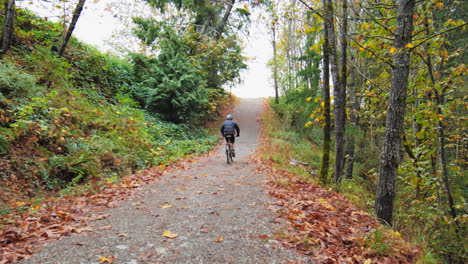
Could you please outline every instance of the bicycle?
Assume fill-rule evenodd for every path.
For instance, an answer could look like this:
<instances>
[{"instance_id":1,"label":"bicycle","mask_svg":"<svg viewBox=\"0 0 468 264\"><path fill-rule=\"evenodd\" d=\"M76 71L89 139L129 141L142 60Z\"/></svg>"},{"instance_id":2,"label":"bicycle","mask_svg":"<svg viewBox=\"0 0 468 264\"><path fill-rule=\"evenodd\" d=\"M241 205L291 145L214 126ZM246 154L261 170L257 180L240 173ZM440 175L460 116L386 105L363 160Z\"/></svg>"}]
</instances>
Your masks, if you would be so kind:
<instances>
[{"instance_id":1,"label":"bicycle","mask_svg":"<svg viewBox=\"0 0 468 264\"><path fill-rule=\"evenodd\" d=\"M226 144L226 150L227 164L231 164L229 163L233 162L233 155L232 144L229 139L228 142ZM226 137L231 137L234 135L226 135Z\"/></svg>"}]
</instances>

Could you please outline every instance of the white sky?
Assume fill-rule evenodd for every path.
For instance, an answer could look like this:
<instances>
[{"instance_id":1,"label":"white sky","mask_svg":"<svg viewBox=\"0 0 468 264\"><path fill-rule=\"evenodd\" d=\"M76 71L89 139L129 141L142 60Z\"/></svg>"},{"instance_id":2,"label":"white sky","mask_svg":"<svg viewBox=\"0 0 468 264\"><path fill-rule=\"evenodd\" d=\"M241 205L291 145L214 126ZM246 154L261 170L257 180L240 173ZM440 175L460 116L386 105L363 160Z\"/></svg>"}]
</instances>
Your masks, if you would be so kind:
<instances>
[{"instance_id":1,"label":"white sky","mask_svg":"<svg viewBox=\"0 0 468 264\"><path fill-rule=\"evenodd\" d=\"M267 97L274 96L274 89L271 70L267 66L268 61L272 56L273 51L270 36L264 22L260 21L252 21L252 24L250 28L250 35L247 39L244 52L247 57L252 58L247 61L248 69L242 75L243 82L239 85L233 88L232 92L237 96L244 98L261 97ZM252 14L252 20L258 19L258 16Z\"/></svg>"},{"instance_id":2,"label":"white sky","mask_svg":"<svg viewBox=\"0 0 468 264\"><path fill-rule=\"evenodd\" d=\"M88 0L85 5L85 9L82 12L73 34L79 39L96 47L103 52L111 52L116 50L108 43L116 40L121 31L125 29L126 25L120 21L122 17L114 17L114 14L121 15L126 15L127 19L131 16L141 15L141 10L145 10L145 8L139 8L141 2L137 1L113 0L104 0L92 1ZM245 41L244 55L250 58L247 62L248 69L242 73L242 78L243 82L232 88L232 92L237 96L244 98L250 98L274 96L274 89L272 84L271 71L267 66L267 62L272 56L272 47L269 33L264 21L260 21L259 16L254 9L255 13L251 16L252 22L250 29L250 35ZM42 6L41 1L34 1L21 2L17 4L32 10L36 13L42 16L50 16L50 9ZM106 7L120 5L122 8L122 1L125 1L125 10L117 12L112 12L106 11ZM48 17L54 21L58 18ZM127 43L131 46L137 43ZM59 16L60 10L56 10ZM34 6L28 3L33 2ZM75 7L71 5L71 10Z\"/></svg>"}]
</instances>

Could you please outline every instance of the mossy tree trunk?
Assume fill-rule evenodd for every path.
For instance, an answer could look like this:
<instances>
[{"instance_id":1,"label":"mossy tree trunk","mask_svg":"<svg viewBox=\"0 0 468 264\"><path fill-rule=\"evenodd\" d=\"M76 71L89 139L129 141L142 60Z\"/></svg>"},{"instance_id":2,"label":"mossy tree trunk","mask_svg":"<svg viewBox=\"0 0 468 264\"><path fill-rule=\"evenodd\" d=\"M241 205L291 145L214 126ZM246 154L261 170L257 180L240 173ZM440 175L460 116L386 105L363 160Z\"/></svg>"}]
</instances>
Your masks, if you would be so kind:
<instances>
[{"instance_id":1,"label":"mossy tree trunk","mask_svg":"<svg viewBox=\"0 0 468 264\"><path fill-rule=\"evenodd\" d=\"M328 35L329 26L326 22L324 25L324 33L323 56L323 108L323 118L324 122L323 127L323 142L322 149L321 166L319 172L319 179L322 184L326 184L328 180L329 161L331 137L330 138L331 130L331 121L330 98L330 71L329 67L330 63L329 58L330 49L329 44L329 33ZM327 0L322 0L324 8L327 4Z\"/></svg>"}]
</instances>

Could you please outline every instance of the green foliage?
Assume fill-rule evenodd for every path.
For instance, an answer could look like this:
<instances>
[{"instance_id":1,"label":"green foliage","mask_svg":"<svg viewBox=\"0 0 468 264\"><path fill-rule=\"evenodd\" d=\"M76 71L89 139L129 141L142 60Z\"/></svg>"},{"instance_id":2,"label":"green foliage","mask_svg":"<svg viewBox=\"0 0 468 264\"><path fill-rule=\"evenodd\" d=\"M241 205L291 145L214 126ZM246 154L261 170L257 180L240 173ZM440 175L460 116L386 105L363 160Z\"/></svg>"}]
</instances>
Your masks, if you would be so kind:
<instances>
[{"instance_id":1,"label":"green foliage","mask_svg":"<svg viewBox=\"0 0 468 264\"><path fill-rule=\"evenodd\" d=\"M367 242L367 246L372 249L376 255L381 256L387 255L390 251L391 249L391 245L387 244L387 242L383 233L378 229L376 229L370 236L366 242Z\"/></svg>"},{"instance_id":2,"label":"green foliage","mask_svg":"<svg viewBox=\"0 0 468 264\"><path fill-rule=\"evenodd\" d=\"M72 79L76 86L83 88L85 92L89 93L90 95L94 94L98 97L107 99L109 101L113 100L114 96L121 92L128 92L134 81L133 69L131 64L127 61L110 54L103 54L91 46L81 43L74 43L77 41L72 41L67 52L68 61L72 67Z\"/></svg>"},{"instance_id":3,"label":"green foliage","mask_svg":"<svg viewBox=\"0 0 468 264\"><path fill-rule=\"evenodd\" d=\"M146 57L140 54L133 55L134 69L139 83L134 89L136 97L147 110L152 113L159 114L162 119L169 121L180 123L195 120L203 114L201 111L208 102L208 90L206 89L200 62L197 58L189 55L190 51L184 38L177 35L172 28L166 26L161 34L160 53L156 59Z\"/></svg>"},{"instance_id":4,"label":"green foliage","mask_svg":"<svg viewBox=\"0 0 468 264\"><path fill-rule=\"evenodd\" d=\"M1 134L0 135L0 154L6 154L9 150L9 142L5 136Z\"/></svg>"},{"instance_id":5,"label":"green foliage","mask_svg":"<svg viewBox=\"0 0 468 264\"><path fill-rule=\"evenodd\" d=\"M297 133L306 137L310 136L310 138L317 144L320 139L320 145L322 138L319 139L317 133L323 133L306 124L310 119L310 115L317 106L317 102L311 100L312 98L313 91L309 89L295 90L294 89L286 91L285 95L281 97L278 105L274 104L271 105L273 108L284 121L283 122L284 125L293 127Z\"/></svg>"},{"instance_id":6,"label":"green foliage","mask_svg":"<svg viewBox=\"0 0 468 264\"><path fill-rule=\"evenodd\" d=\"M140 169L169 163L183 157L207 152L217 141L217 137L212 137L204 130L195 126L179 125L164 121L152 113L142 110L131 92L136 87L147 87L142 84L149 72L140 75L127 58L122 59L99 51L72 38L64 58L58 58L52 50L55 40L57 25L37 18L29 13L18 10L18 37L11 53L0 61L0 138L0 155L1 159L0 176L3 184L20 190L39 187L50 190L71 189L78 184L85 184L90 178L103 179L116 179ZM165 86L180 89L177 95L184 96L188 89L200 89L182 99L174 97L173 103L182 109L179 114L188 118L212 111L216 108L215 98L224 96L225 92L214 90L209 92L202 90L203 79L199 76L189 79L195 75L201 75L200 66L189 64L197 61L179 53L184 53L184 39L179 39L175 33L169 33L171 37L167 44L179 43L178 49L165 53L163 61L169 63L178 62L191 71L189 76L176 70L169 81L162 75L163 81L161 87ZM141 61L147 62L153 60L140 55ZM191 106L196 112L188 113ZM155 85L155 81L144 83ZM160 62L159 69L165 70ZM152 108L159 108L153 103ZM24 184L18 185L19 180Z\"/></svg>"},{"instance_id":7,"label":"green foliage","mask_svg":"<svg viewBox=\"0 0 468 264\"><path fill-rule=\"evenodd\" d=\"M35 76L29 74L15 64L10 62L0 61L0 104L5 104L6 101L16 99L24 101L33 96L36 96L41 90L36 83L36 79Z\"/></svg>"},{"instance_id":8,"label":"green foliage","mask_svg":"<svg viewBox=\"0 0 468 264\"><path fill-rule=\"evenodd\" d=\"M262 157L267 160L272 160L284 169L307 178L314 179L311 177L316 177L317 171L320 164L320 158L319 147L314 143L309 141L306 136L300 134L287 123L283 122L284 121L277 112L271 111L261 117L265 132L268 137L268 142L265 143L262 152L268 156ZM305 166L291 166L290 164L291 158L308 164ZM272 98L270 103L271 109L274 110L276 106Z\"/></svg>"},{"instance_id":9,"label":"green foliage","mask_svg":"<svg viewBox=\"0 0 468 264\"><path fill-rule=\"evenodd\" d=\"M26 71L33 72L37 76L39 84L50 88L52 85L65 86L65 87L69 85L70 72L70 65L65 58L61 58L57 57L55 52L51 51L49 47L33 44L34 46L19 50ZM32 52L28 50L32 48Z\"/></svg>"},{"instance_id":10,"label":"green foliage","mask_svg":"<svg viewBox=\"0 0 468 264\"><path fill-rule=\"evenodd\" d=\"M60 38L61 34L63 30L62 26L58 23L54 23L43 19L41 19L31 12L23 9L18 8L16 9L15 26L15 37L16 47L20 49L27 49L31 51L31 46L34 44L38 44L41 46L49 47L52 45L56 45Z\"/></svg>"}]
</instances>

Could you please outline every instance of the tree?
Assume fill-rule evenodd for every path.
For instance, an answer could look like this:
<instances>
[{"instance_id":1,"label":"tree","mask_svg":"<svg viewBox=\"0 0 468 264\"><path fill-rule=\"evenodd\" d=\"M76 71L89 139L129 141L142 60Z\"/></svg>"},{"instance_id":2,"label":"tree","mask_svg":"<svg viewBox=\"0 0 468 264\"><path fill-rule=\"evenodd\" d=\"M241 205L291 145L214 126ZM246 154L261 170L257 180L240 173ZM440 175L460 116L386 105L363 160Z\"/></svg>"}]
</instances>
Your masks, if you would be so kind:
<instances>
[{"instance_id":1,"label":"tree","mask_svg":"<svg viewBox=\"0 0 468 264\"><path fill-rule=\"evenodd\" d=\"M278 68L277 47L277 37L278 17L277 12L276 8L277 8L274 2L271 2L271 6L270 4L269 9L270 10L272 14L272 18L271 25L272 36L273 60L273 76L274 80L275 100L275 104L279 104L278 80Z\"/></svg>"},{"instance_id":2,"label":"tree","mask_svg":"<svg viewBox=\"0 0 468 264\"><path fill-rule=\"evenodd\" d=\"M415 0L398 0L398 12L396 22L396 26L395 37L393 43L397 51L393 59L393 64L390 93L388 104L384 143L380 161L380 169L375 206L377 217L382 221L390 225L393 223L393 211L396 188L395 186L398 169L400 153L400 149L405 113L409 73L410 67L410 47L407 45L411 42L413 27L413 12L415 5Z\"/></svg>"},{"instance_id":3,"label":"tree","mask_svg":"<svg viewBox=\"0 0 468 264\"><path fill-rule=\"evenodd\" d=\"M79 0L74 11L73 15L72 20L66 32L63 37L60 49L59 48L58 55L60 57L62 57L70 39L77 22L80 15L83 9L86 0Z\"/></svg>"},{"instance_id":4,"label":"tree","mask_svg":"<svg viewBox=\"0 0 468 264\"><path fill-rule=\"evenodd\" d=\"M0 47L0 54L5 54L8 50L9 48L14 35L15 10L15 0L5 0L4 6L5 8L5 18L3 31L2 40Z\"/></svg>"},{"instance_id":5,"label":"tree","mask_svg":"<svg viewBox=\"0 0 468 264\"><path fill-rule=\"evenodd\" d=\"M271 28L272 32L272 38L273 54L274 66L273 64L274 77L274 81L275 99L275 103L278 104L279 102L278 83L278 68L277 55L276 36L276 22L274 21L273 20Z\"/></svg>"},{"instance_id":6,"label":"tree","mask_svg":"<svg viewBox=\"0 0 468 264\"><path fill-rule=\"evenodd\" d=\"M323 100L324 104L323 115L324 122L323 127L323 140L321 162L319 173L319 181L324 184L328 181L329 160L331 140L330 136L331 132L331 120L330 97L330 71L329 67L330 63L329 59L330 53L329 36L329 32L328 34L330 23L324 23L324 29L323 60ZM323 5L325 10L327 4L327 0L322 0Z\"/></svg>"},{"instance_id":7,"label":"tree","mask_svg":"<svg viewBox=\"0 0 468 264\"><path fill-rule=\"evenodd\" d=\"M135 74L137 78L138 84L135 88L135 94L141 105L151 113L156 115L164 120L176 123L190 122L196 122L199 117L203 115L203 109L208 100L208 91L206 87L205 75L201 66L201 60L195 56L191 56L189 51L191 47L187 42L192 40L188 37L189 31L185 35L179 36L175 30L167 25L165 29L161 29L158 35L160 42L158 47L160 51L159 55L155 58L149 58L140 54L134 54L132 57Z\"/></svg>"},{"instance_id":8,"label":"tree","mask_svg":"<svg viewBox=\"0 0 468 264\"><path fill-rule=\"evenodd\" d=\"M249 20L250 12L246 9L239 8L233 9L236 0L222 1L196 0L145 0L163 12L165 12L167 6L172 5L178 10L185 10L193 14L193 19L189 22L201 35L214 41L215 42L220 41L223 37L227 38L231 35L236 35L232 32L235 28L239 30L243 28L244 22ZM207 82L208 87L215 88L221 87L223 83L219 74L221 69L225 66L221 54L212 54L205 58L205 68L208 72L207 78ZM236 12L237 18L235 25L229 25L229 18Z\"/></svg>"},{"instance_id":9,"label":"tree","mask_svg":"<svg viewBox=\"0 0 468 264\"><path fill-rule=\"evenodd\" d=\"M335 185L339 183L344 170L345 138L346 114L346 87L347 65L347 4L346 0L342 0L343 5L342 5L341 46L340 50L341 54L340 60L338 63L338 52L336 46L336 35L334 23L334 10L332 0L326 0L326 3L324 7L324 23L328 28L330 56L330 66L334 84L334 108L335 118L334 122L335 126L335 153L334 176Z\"/></svg>"}]
</instances>

